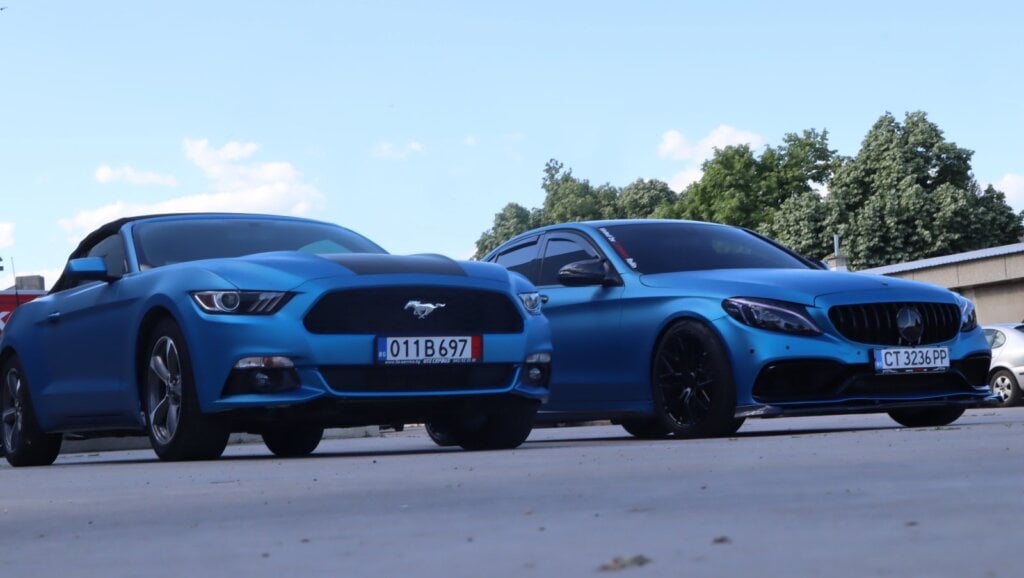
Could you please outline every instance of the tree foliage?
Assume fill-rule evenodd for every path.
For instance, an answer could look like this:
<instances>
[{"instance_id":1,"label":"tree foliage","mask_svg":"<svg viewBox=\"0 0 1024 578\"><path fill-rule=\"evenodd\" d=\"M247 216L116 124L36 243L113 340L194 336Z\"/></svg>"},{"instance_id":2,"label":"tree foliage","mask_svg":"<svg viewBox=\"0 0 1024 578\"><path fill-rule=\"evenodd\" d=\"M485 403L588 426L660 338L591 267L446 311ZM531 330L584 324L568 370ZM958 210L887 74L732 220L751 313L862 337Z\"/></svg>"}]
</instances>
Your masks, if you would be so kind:
<instances>
[{"instance_id":1,"label":"tree foliage","mask_svg":"<svg viewBox=\"0 0 1024 578\"><path fill-rule=\"evenodd\" d=\"M941 130L922 112L907 113L902 124L889 113L884 114L868 132L856 157L841 164L832 180L828 197L826 228L839 234L846 240L847 255L851 268L858 269L961 252L1015 242L1024 234L1020 219L1006 203L1004 195L990 186L982 192L971 172L970 162L973 152L946 141Z\"/></svg>"},{"instance_id":2,"label":"tree foliage","mask_svg":"<svg viewBox=\"0 0 1024 578\"><path fill-rule=\"evenodd\" d=\"M512 202L495 215L492 227L483 233L476 243L476 257L480 258L506 240L531 228L563 222L623 218L645 218L653 216L660 206L674 204L676 195L665 182L654 180L639 179L622 189L606 184L595 187L589 181L576 178L562 163L552 158L545 166L542 187L546 194L542 208L530 210Z\"/></svg>"},{"instance_id":3,"label":"tree foliage","mask_svg":"<svg viewBox=\"0 0 1024 578\"><path fill-rule=\"evenodd\" d=\"M990 185L982 191L970 170L973 152L946 141L941 130L922 112L911 112L900 122L888 112L881 116L868 131L856 156L844 158L828 147L828 131L809 130L785 135L779 147L766 146L758 155L748 144L720 148L702 165L703 176L678 195L663 181L639 179L620 189L609 184L596 186L574 176L562 163L552 158L545 166L542 187L546 194L543 206L531 210L514 203L506 205L476 243L478 258L514 235L534 227L560 222L620 218L681 218L732 224L759 231L816 260L831 254L833 234L841 235L844 254L853 270L1017 242L1024 234L1024 213L1017 214L1007 205L1005 195Z\"/></svg>"}]
</instances>

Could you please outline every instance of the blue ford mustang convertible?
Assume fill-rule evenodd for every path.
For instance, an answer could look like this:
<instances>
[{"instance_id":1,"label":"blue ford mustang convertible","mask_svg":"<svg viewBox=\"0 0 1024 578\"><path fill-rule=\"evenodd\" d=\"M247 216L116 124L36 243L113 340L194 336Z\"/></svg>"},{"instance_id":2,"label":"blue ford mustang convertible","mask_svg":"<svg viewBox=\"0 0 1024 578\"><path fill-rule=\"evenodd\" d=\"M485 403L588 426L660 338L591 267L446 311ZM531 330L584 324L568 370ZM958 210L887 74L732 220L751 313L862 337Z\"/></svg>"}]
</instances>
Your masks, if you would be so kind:
<instances>
[{"instance_id":1,"label":"blue ford mustang convertible","mask_svg":"<svg viewBox=\"0 0 1024 578\"><path fill-rule=\"evenodd\" d=\"M109 223L89 235L73 253L50 294L19 307L10 318L0 341L0 400L3 442L8 462L16 466L52 464L60 449L62 434L99 435L148 434L157 456L168 461L219 457L232 431L260 433L268 448L279 456L300 456L315 451L325 427L426 422L445 430L459 446L469 449L515 448L528 437L539 403L546 398L551 356L550 334L536 289L524 278L494 264L456 261L436 255L393 256L360 235L336 225L296 218L229 214L186 214L128 218Z\"/></svg>"},{"instance_id":2,"label":"blue ford mustang convertible","mask_svg":"<svg viewBox=\"0 0 1024 578\"><path fill-rule=\"evenodd\" d=\"M732 435L748 417L869 412L885 412L905 426L937 426L954 422L967 407L993 399L987 380L990 354L970 301L937 286L884 277L832 271L748 230L703 222L627 220L556 225L527 232L505 243L483 258L525 275L540 289L556 352L551 377L552 394L538 419L545 421L613 420L637 437Z\"/></svg>"}]
</instances>

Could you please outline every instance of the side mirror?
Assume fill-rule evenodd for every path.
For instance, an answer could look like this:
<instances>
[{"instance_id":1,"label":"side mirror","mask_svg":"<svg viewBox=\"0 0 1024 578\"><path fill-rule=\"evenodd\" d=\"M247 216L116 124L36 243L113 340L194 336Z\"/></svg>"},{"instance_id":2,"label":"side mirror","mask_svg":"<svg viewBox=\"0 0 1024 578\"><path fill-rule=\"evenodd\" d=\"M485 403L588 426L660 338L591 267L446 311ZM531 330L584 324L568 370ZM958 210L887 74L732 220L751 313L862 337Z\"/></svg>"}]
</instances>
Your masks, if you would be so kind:
<instances>
[{"instance_id":1,"label":"side mirror","mask_svg":"<svg viewBox=\"0 0 1024 578\"><path fill-rule=\"evenodd\" d=\"M597 285L618 285L617 278L609 269L607 262L602 259L589 259L570 263L560 268L558 274L558 280L563 285L571 287L577 287Z\"/></svg>"},{"instance_id":2,"label":"side mirror","mask_svg":"<svg viewBox=\"0 0 1024 578\"><path fill-rule=\"evenodd\" d=\"M84 257L69 260L65 269L64 275L73 280L78 281L96 280L109 281L117 279L108 275L105 261L100 257Z\"/></svg>"}]
</instances>

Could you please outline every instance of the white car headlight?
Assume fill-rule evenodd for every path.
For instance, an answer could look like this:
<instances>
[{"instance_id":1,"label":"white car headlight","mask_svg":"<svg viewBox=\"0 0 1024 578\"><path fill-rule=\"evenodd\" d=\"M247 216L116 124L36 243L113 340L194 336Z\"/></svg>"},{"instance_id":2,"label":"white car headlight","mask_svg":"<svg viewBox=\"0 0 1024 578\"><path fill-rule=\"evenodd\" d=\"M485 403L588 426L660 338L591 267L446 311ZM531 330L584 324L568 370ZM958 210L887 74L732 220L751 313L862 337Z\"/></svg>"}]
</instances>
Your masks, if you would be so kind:
<instances>
[{"instance_id":1,"label":"white car headlight","mask_svg":"<svg viewBox=\"0 0 1024 578\"><path fill-rule=\"evenodd\" d=\"M525 292L517 294L524 307L530 314L539 315L541 312L543 303L546 299L537 292Z\"/></svg>"},{"instance_id":2,"label":"white car headlight","mask_svg":"<svg viewBox=\"0 0 1024 578\"><path fill-rule=\"evenodd\" d=\"M749 326L768 330L807 336L820 335L822 332L811 319L804 306L793 303L766 299L744 298L732 298L723 300L722 305L725 311L736 320Z\"/></svg>"},{"instance_id":3,"label":"white car headlight","mask_svg":"<svg viewBox=\"0 0 1024 578\"><path fill-rule=\"evenodd\" d=\"M201 309L207 313L224 314L270 315L278 311L293 295L288 292L261 291L218 290L194 291L191 296Z\"/></svg>"}]
</instances>

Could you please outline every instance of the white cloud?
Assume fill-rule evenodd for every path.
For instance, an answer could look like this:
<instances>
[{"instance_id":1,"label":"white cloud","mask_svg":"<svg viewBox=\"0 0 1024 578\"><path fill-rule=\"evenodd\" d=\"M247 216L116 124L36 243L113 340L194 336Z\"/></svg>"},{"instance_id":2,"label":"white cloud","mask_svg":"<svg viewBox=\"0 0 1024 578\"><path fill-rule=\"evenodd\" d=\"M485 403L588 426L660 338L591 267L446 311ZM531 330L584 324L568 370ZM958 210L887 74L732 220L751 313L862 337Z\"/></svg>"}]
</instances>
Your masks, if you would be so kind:
<instances>
[{"instance_id":1,"label":"white cloud","mask_svg":"<svg viewBox=\"0 0 1024 578\"><path fill-rule=\"evenodd\" d=\"M171 212L245 212L300 215L307 214L323 204L323 194L313 186L303 181L299 172L289 162L253 162L248 159L260 148L254 143L230 142L220 148L213 148L206 139L198 140L185 139L183 143L184 153L210 180L211 192L178 197L147 203L120 201L94 209L85 210L68 219L63 219L58 222L71 236L73 242L77 242L82 236L104 223L124 216Z\"/></svg>"},{"instance_id":2,"label":"white cloud","mask_svg":"<svg viewBox=\"0 0 1024 578\"><path fill-rule=\"evenodd\" d=\"M463 144L470 147L477 146L478 142L475 136L471 135L467 135L463 140Z\"/></svg>"},{"instance_id":3,"label":"white cloud","mask_svg":"<svg viewBox=\"0 0 1024 578\"><path fill-rule=\"evenodd\" d=\"M150 185L173 186L177 186L177 181L174 176L166 175L162 175L152 172L139 171L129 166L125 166L114 168L108 165L102 165L95 170L95 177L96 181L101 183L124 182L135 185Z\"/></svg>"},{"instance_id":4,"label":"white cloud","mask_svg":"<svg viewBox=\"0 0 1024 578\"><path fill-rule=\"evenodd\" d=\"M727 125L720 125L714 129L707 135L694 144L690 142L682 133L674 129L665 132L658 146L658 153L659 157L672 160L684 160L702 162L712 156L716 148L721 149L728 146L746 144L755 149L763 146L765 142L763 138L755 133L740 130Z\"/></svg>"},{"instance_id":5,"label":"white cloud","mask_svg":"<svg viewBox=\"0 0 1024 578\"><path fill-rule=\"evenodd\" d=\"M682 133L675 129L671 129L663 134L661 141L658 146L658 154L661 158L673 160L690 160L692 154L693 148Z\"/></svg>"},{"instance_id":6,"label":"white cloud","mask_svg":"<svg viewBox=\"0 0 1024 578\"><path fill-rule=\"evenodd\" d=\"M690 166L675 174L668 183L673 190L681 191L689 184L701 178L702 172L699 166L706 160L713 156L715 149L721 149L728 146L746 144L755 149L765 145L764 139L755 133L740 130L727 125L719 125L695 143L690 142L680 131L673 129L666 131L662 136L657 148L659 158L677 161L686 161Z\"/></svg>"},{"instance_id":7,"label":"white cloud","mask_svg":"<svg viewBox=\"0 0 1024 578\"><path fill-rule=\"evenodd\" d=\"M698 167L691 167L677 173L671 177L668 183L670 188L676 192L680 192L685 189L688 185L699 180L703 176L703 171Z\"/></svg>"},{"instance_id":8,"label":"white cloud","mask_svg":"<svg viewBox=\"0 0 1024 578\"><path fill-rule=\"evenodd\" d=\"M370 154L375 158L390 160L406 160L411 154L418 153L422 153L425 147L420 143L415 141L411 141L401 146L395 145L393 142L383 141L374 146Z\"/></svg>"},{"instance_id":9,"label":"white cloud","mask_svg":"<svg viewBox=\"0 0 1024 578\"><path fill-rule=\"evenodd\" d=\"M13 246L14 242L14 234L15 224L11 222L0 222L0 248L7 248Z\"/></svg>"},{"instance_id":10,"label":"white cloud","mask_svg":"<svg viewBox=\"0 0 1024 578\"><path fill-rule=\"evenodd\" d=\"M1007 202L1016 211L1024 210L1024 175L1019 174L1007 173L999 182L994 185L996 189L1005 193Z\"/></svg>"}]
</instances>

